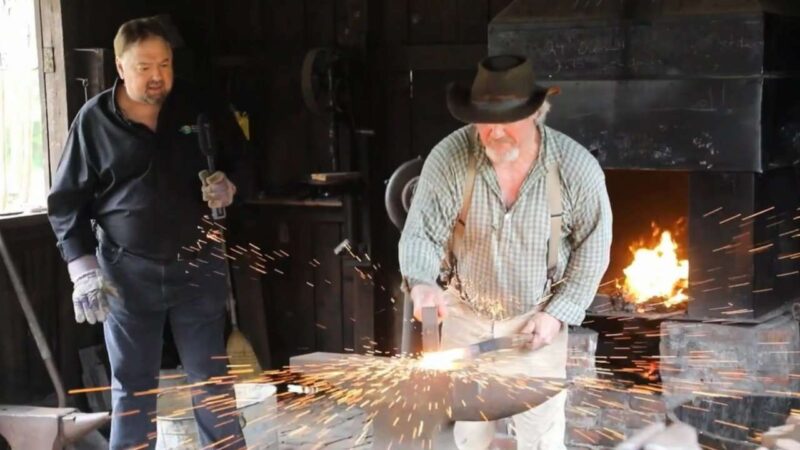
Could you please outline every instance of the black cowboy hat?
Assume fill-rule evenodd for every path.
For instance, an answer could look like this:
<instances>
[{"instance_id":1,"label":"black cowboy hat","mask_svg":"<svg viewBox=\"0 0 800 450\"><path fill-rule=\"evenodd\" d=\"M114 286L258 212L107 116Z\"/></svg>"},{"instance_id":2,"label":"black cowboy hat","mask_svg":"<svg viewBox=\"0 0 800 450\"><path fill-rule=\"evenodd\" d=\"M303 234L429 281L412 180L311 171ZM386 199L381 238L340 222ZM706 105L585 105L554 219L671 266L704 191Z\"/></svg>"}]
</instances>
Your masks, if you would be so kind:
<instances>
[{"instance_id":1,"label":"black cowboy hat","mask_svg":"<svg viewBox=\"0 0 800 450\"><path fill-rule=\"evenodd\" d=\"M561 90L557 87L547 88L537 85L530 60L524 57L513 55L501 55L484 58L478 65L478 70L471 87L456 83L450 83L447 88L447 101L448 109L455 118L466 123L508 123L520 120L533 114L544 102L548 96L558 94Z\"/></svg>"}]
</instances>

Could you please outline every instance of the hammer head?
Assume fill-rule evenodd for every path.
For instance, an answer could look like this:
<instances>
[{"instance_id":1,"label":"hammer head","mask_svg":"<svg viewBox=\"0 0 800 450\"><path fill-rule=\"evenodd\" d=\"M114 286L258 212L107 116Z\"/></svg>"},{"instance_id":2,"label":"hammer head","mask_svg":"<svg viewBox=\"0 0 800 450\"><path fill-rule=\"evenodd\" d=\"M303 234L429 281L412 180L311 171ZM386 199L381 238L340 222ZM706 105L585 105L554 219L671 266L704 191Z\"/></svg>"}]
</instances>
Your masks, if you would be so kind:
<instances>
[{"instance_id":1,"label":"hammer head","mask_svg":"<svg viewBox=\"0 0 800 450\"><path fill-rule=\"evenodd\" d=\"M214 144L214 139L210 120L205 113L201 113L198 115L197 122L198 144L202 153L207 157L216 157L216 150Z\"/></svg>"}]
</instances>

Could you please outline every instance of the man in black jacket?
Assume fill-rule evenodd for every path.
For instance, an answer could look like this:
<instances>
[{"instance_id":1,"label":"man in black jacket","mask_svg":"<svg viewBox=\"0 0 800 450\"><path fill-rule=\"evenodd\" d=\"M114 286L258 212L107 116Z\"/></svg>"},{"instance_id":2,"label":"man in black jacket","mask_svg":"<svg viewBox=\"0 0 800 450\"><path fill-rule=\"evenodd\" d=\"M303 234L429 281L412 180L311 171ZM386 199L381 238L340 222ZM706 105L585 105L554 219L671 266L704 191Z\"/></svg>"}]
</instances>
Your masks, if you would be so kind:
<instances>
[{"instance_id":1,"label":"man in black jacket","mask_svg":"<svg viewBox=\"0 0 800 450\"><path fill-rule=\"evenodd\" d=\"M73 123L48 200L49 217L74 285L73 299L76 321L103 322L112 375L113 418L110 443L112 449L154 447L156 401L164 325L169 319L175 342L190 383L198 383L193 400L203 447L215 443L231 448L245 447L237 417L231 378L227 377L224 340L225 308L227 288L224 258L216 241L207 235L212 225L205 217L211 208L230 206L238 185L245 183L244 139L232 115L173 77L172 51L167 32L156 18L134 19L121 26L114 41L118 79L113 88L86 102ZM199 113L208 114L221 141L218 165L221 171L199 175L208 165L199 148L196 123Z\"/></svg>"}]
</instances>

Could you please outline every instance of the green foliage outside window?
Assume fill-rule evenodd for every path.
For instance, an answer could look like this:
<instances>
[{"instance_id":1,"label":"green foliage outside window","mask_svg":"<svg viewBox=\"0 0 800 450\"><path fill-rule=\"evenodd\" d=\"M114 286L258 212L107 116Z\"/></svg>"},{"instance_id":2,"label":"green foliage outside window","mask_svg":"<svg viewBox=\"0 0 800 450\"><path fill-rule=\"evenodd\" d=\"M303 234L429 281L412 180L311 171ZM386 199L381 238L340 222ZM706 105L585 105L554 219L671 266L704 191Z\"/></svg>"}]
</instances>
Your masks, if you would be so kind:
<instances>
[{"instance_id":1,"label":"green foliage outside window","mask_svg":"<svg viewBox=\"0 0 800 450\"><path fill-rule=\"evenodd\" d=\"M27 211L43 206L45 202L47 179L44 151L38 54L33 0L0 0L0 214Z\"/></svg>"}]
</instances>

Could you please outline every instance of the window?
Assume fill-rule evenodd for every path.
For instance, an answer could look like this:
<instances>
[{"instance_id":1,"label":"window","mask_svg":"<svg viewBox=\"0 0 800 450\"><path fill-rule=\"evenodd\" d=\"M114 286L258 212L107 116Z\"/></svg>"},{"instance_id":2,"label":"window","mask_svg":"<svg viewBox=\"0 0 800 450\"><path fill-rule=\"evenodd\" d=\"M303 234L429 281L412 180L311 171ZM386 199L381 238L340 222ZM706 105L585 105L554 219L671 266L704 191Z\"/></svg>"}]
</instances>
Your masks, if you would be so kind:
<instances>
[{"instance_id":1,"label":"window","mask_svg":"<svg viewBox=\"0 0 800 450\"><path fill-rule=\"evenodd\" d=\"M0 216L40 210L46 203L47 175L43 137L42 110L37 35L34 0L0 0Z\"/></svg>"}]
</instances>

